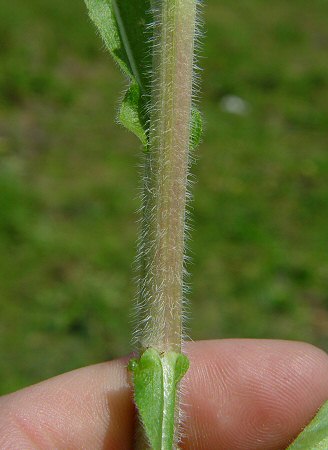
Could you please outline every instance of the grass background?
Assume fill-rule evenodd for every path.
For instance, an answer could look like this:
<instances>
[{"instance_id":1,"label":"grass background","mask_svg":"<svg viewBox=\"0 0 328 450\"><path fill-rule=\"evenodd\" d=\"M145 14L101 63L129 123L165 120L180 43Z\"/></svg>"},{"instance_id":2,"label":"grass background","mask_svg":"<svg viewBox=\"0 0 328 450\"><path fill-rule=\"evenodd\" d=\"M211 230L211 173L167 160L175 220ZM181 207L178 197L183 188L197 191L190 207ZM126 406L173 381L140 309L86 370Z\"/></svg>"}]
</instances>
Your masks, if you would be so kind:
<instances>
[{"instance_id":1,"label":"grass background","mask_svg":"<svg viewBox=\"0 0 328 450\"><path fill-rule=\"evenodd\" d=\"M137 229L139 144L134 137L114 123L119 93L124 91L125 82L103 49L87 16L82 0L11 0L0 5L0 392L5 393L73 368L115 357L129 351L131 327L129 315L134 291L132 266ZM206 29L201 64L204 68L201 106L206 124L205 140L197 152L193 234L190 249L193 258L190 332L193 339L232 337L302 339L328 349L328 167L328 3L324 0L250 1L207 0L205 9ZM239 97L248 105L243 115L229 113L221 105L232 95Z\"/></svg>"}]
</instances>

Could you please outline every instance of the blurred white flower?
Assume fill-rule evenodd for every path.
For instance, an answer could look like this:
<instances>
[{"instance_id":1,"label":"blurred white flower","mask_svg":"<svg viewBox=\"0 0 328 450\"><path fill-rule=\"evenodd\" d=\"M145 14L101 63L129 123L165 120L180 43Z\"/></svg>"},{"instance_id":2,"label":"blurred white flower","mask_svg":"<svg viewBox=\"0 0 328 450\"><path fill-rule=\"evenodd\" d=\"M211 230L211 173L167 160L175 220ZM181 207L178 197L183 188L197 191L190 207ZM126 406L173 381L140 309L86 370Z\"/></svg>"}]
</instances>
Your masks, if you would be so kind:
<instances>
[{"instance_id":1,"label":"blurred white flower","mask_svg":"<svg viewBox=\"0 0 328 450\"><path fill-rule=\"evenodd\" d=\"M222 111L238 115L246 115L248 114L250 110L250 106L248 102L237 96L231 95L227 95L221 98L220 105Z\"/></svg>"}]
</instances>

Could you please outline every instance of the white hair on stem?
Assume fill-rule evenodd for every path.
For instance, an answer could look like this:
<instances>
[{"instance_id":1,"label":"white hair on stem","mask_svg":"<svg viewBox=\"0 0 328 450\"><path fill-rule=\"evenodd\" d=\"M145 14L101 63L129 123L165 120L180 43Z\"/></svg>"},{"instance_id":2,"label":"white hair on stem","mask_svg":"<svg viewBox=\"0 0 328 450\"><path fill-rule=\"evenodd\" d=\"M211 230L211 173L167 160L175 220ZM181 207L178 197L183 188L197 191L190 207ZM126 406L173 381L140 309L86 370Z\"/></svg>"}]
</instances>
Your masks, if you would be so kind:
<instances>
[{"instance_id":1,"label":"white hair on stem","mask_svg":"<svg viewBox=\"0 0 328 450\"><path fill-rule=\"evenodd\" d=\"M151 3L154 20L151 24L152 66L149 70L151 82L151 95L147 104L149 148L143 155L140 232L136 262L138 290L134 315L136 325L134 335L134 342L140 352L152 346L160 352L172 351L181 352L184 334L184 325L186 313L186 296L189 291L186 279L188 275L186 267L189 259L186 255L186 243L190 230L190 215L188 207L191 200L190 187L192 183L190 175L190 168L194 158L191 151L191 119L192 109L196 102L199 85L196 61L200 37L199 0L153 0ZM183 416L177 400L175 449L180 437L178 429Z\"/></svg>"}]
</instances>

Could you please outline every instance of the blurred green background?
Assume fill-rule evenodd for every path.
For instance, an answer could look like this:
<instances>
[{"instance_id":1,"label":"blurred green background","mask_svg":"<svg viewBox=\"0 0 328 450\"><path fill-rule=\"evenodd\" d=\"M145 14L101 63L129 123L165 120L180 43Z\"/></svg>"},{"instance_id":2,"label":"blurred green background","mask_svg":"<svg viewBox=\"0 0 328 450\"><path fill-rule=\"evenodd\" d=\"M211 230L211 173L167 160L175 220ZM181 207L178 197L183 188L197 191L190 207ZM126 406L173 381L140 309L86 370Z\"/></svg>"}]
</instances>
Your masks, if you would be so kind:
<instances>
[{"instance_id":1,"label":"blurred green background","mask_svg":"<svg viewBox=\"0 0 328 450\"><path fill-rule=\"evenodd\" d=\"M0 391L5 393L62 372L129 352L131 327L130 312L134 290L132 265L137 230L139 142L114 122L120 93L124 90L125 82L104 50L89 20L82 0L11 0L0 5L0 285L1 307L0 330ZM328 5L327 0L250 1L207 0L204 10L206 29L201 64L204 68L201 101L206 127L203 143L196 154L192 239L190 243L192 283L189 335L195 339L235 337L303 339L328 350Z\"/></svg>"}]
</instances>

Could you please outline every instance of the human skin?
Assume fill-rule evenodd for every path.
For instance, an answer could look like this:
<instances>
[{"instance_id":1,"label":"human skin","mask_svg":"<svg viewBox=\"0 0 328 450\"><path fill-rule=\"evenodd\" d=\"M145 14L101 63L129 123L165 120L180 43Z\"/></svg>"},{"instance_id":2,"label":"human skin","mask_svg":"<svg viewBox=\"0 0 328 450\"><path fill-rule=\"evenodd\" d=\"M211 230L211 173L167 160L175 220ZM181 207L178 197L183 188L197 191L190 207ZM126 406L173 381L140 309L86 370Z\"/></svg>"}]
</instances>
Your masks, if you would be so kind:
<instances>
[{"instance_id":1,"label":"human skin","mask_svg":"<svg viewBox=\"0 0 328 450\"><path fill-rule=\"evenodd\" d=\"M308 344L295 342L260 340L222 340L197 342L184 346L192 364L183 382L182 402L184 406L183 449L206 450L283 450L310 420L319 408L328 398L328 354ZM128 357L74 371L0 398L0 449L5 450L92 450L129 450L133 448L133 435L135 415L128 375L126 368Z\"/></svg>"}]
</instances>

